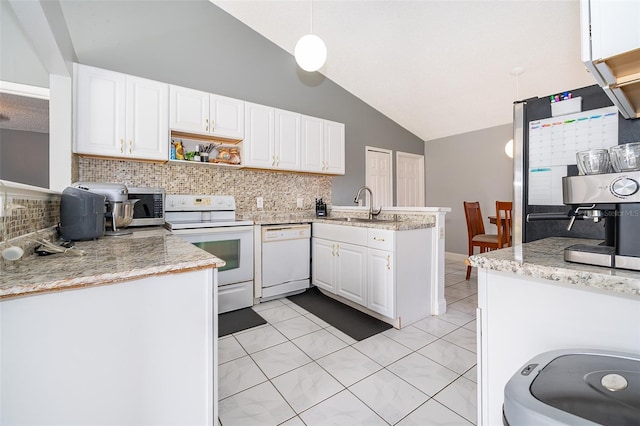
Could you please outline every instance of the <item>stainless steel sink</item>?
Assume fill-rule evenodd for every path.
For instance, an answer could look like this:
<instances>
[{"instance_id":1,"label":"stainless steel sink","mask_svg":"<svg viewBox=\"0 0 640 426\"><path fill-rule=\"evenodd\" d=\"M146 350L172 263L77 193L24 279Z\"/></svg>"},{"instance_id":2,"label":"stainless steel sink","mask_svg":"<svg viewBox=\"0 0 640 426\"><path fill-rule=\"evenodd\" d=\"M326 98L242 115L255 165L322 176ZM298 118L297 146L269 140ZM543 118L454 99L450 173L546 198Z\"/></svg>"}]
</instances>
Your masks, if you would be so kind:
<instances>
[{"instance_id":1,"label":"stainless steel sink","mask_svg":"<svg viewBox=\"0 0 640 426\"><path fill-rule=\"evenodd\" d=\"M369 223L373 224L380 223L380 224L385 223L393 223L397 221L393 220L372 219L362 218L355 218L335 217L326 217L322 219L333 221L341 222L362 223Z\"/></svg>"}]
</instances>

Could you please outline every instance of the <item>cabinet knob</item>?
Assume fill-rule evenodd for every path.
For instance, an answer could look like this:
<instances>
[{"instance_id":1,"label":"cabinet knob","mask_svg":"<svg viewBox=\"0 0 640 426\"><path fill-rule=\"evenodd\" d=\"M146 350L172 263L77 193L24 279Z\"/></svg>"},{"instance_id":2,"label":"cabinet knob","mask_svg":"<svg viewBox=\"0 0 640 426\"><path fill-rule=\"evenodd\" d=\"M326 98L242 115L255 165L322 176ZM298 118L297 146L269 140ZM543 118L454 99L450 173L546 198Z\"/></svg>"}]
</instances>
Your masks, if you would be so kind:
<instances>
[{"instance_id":1,"label":"cabinet knob","mask_svg":"<svg viewBox=\"0 0 640 426\"><path fill-rule=\"evenodd\" d=\"M120 153L123 154L124 152L124 140L122 139L120 139Z\"/></svg>"}]
</instances>

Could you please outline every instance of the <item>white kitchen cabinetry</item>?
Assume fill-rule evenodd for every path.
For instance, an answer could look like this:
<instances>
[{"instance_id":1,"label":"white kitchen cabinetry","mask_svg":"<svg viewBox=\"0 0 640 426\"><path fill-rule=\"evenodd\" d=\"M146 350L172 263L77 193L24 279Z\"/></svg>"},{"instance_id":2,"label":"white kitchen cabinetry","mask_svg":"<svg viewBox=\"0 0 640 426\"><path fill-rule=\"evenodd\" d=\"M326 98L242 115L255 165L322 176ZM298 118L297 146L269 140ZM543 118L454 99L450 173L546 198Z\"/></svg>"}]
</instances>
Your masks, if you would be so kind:
<instances>
[{"instance_id":1,"label":"white kitchen cabinetry","mask_svg":"<svg viewBox=\"0 0 640 426\"><path fill-rule=\"evenodd\" d=\"M300 114L257 104L247 103L245 107L246 122L245 133L243 166L267 169L300 171Z\"/></svg>"},{"instance_id":2,"label":"white kitchen cabinetry","mask_svg":"<svg viewBox=\"0 0 640 426\"><path fill-rule=\"evenodd\" d=\"M431 240L433 232L432 228L398 231L319 223L314 223L312 248L313 283L334 297L399 328L431 315L432 290L429 278Z\"/></svg>"},{"instance_id":3,"label":"white kitchen cabinetry","mask_svg":"<svg viewBox=\"0 0 640 426\"><path fill-rule=\"evenodd\" d=\"M625 118L640 118L640 64L640 17L640 2L616 0L581 0L581 17L582 61L598 83L616 106Z\"/></svg>"},{"instance_id":4,"label":"white kitchen cabinetry","mask_svg":"<svg viewBox=\"0 0 640 426\"><path fill-rule=\"evenodd\" d=\"M345 144L345 129L344 124L307 116L303 115L301 120L302 134L301 139L302 169L305 171L332 174L345 174L345 162L344 158Z\"/></svg>"},{"instance_id":5,"label":"white kitchen cabinetry","mask_svg":"<svg viewBox=\"0 0 640 426\"><path fill-rule=\"evenodd\" d=\"M75 152L81 154L137 159L167 161L168 157L168 84L78 64L74 64L76 76L76 94L75 111L76 123Z\"/></svg>"},{"instance_id":6,"label":"white kitchen cabinetry","mask_svg":"<svg viewBox=\"0 0 640 426\"><path fill-rule=\"evenodd\" d=\"M244 139L244 122L245 118L244 101L179 86L170 85L170 127L174 130L209 135L217 137L239 140Z\"/></svg>"},{"instance_id":7,"label":"white kitchen cabinetry","mask_svg":"<svg viewBox=\"0 0 640 426\"><path fill-rule=\"evenodd\" d=\"M477 315L478 331L478 425L502 425L502 411L505 385L511 377L536 355L547 351L576 348L601 349L633 353L638 353L640 341L640 300L638 296L608 291L603 288L581 287L579 278L570 284L522 275L518 272L506 272L480 268L478 272L478 311ZM566 276L567 272L560 272L559 276Z\"/></svg>"},{"instance_id":8,"label":"white kitchen cabinetry","mask_svg":"<svg viewBox=\"0 0 640 426\"><path fill-rule=\"evenodd\" d=\"M336 229L331 228L327 232L317 231L318 224L314 224L314 236L312 244L313 274L314 284L324 289L353 301L361 305L366 305L366 259L367 255L366 242L366 228L345 227L343 234L335 233Z\"/></svg>"},{"instance_id":9,"label":"white kitchen cabinetry","mask_svg":"<svg viewBox=\"0 0 640 426\"><path fill-rule=\"evenodd\" d=\"M243 143L243 166L271 169L276 167L275 152L275 143L274 120L275 112L274 108L262 105L245 102L245 139Z\"/></svg>"},{"instance_id":10,"label":"white kitchen cabinetry","mask_svg":"<svg viewBox=\"0 0 640 426\"><path fill-rule=\"evenodd\" d=\"M369 289L366 307L383 315L391 318L395 318L395 299L394 301L395 277L393 268L394 262L394 237L394 232L386 230L368 229L368 246L367 255L368 267Z\"/></svg>"},{"instance_id":11,"label":"white kitchen cabinetry","mask_svg":"<svg viewBox=\"0 0 640 426\"><path fill-rule=\"evenodd\" d=\"M0 341L2 349L0 372L2 391L0 418L1 424L74 425L106 424L119 425L218 425L216 409L217 399L217 316L216 297L214 293L217 270L206 269L177 274L160 275L122 283L23 297L0 302Z\"/></svg>"}]
</instances>

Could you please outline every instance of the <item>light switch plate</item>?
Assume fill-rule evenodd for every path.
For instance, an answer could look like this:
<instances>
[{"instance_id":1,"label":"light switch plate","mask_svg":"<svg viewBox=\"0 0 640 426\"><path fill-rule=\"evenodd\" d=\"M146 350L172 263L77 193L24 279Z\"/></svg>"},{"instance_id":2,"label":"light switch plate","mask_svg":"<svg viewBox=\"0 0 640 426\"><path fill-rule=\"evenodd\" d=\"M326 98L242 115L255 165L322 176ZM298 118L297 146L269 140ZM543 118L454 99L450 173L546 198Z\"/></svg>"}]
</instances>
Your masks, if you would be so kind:
<instances>
[{"instance_id":1,"label":"light switch plate","mask_svg":"<svg viewBox=\"0 0 640 426\"><path fill-rule=\"evenodd\" d=\"M297 200L297 208L304 208L304 199L302 197L298 197Z\"/></svg>"},{"instance_id":2,"label":"light switch plate","mask_svg":"<svg viewBox=\"0 0 640 426\"><path fill-rule=\"evenodd\" d=\"M263 209L264 205L264 201L262 196L256 198L256 204L258 209Z\"/></svg>"}]
</instances>

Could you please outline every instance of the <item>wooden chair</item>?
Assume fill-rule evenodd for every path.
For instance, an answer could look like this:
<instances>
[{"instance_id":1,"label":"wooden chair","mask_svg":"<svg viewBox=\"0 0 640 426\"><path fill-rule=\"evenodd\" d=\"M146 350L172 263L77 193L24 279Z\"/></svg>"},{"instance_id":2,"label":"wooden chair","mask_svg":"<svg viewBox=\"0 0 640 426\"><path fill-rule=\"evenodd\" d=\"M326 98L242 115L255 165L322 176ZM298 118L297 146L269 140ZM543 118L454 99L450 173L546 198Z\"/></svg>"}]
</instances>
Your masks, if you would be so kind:
<instances>
[{"instance_id":1,"label":"wooden chair","mask_svg":"<svg viewBox=\"0 0 640 426\"><path fill-rule=\"evenodd\" d=\"M498 235L498 248L509 247L512 245L512 202L500 201L496 201L496 223Z\"/></svg>"},{"instance_id":2,"label":"wooden chair","mask_svg":"<svg viewBox=\"0 0 640 426\"><path fill-rule=\"evenodd\" d=\"M498 248L498 234L485 234L484 224L479 202L463 202L468 232L468 238L469 256L474 255L474 247L479 247L481 253ZM466 272L466 280L469 280L471 272L471 266L469 265Z\"/></svg>"}]
</instances>

